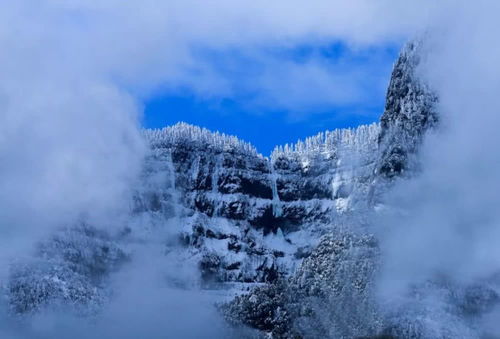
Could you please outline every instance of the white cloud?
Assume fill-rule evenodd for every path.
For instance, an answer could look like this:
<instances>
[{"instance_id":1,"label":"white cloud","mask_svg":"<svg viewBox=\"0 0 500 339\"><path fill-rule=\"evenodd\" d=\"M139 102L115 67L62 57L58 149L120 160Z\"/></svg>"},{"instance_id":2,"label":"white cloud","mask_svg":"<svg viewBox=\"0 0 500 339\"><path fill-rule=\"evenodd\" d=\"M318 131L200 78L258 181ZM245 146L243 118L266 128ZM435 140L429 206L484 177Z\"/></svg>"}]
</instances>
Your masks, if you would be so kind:
<instances>
[{"instance_id":1,"label":"white cloud","mask_svg":"<svg viewBox=\"0 0 500 339\"><path fill-rule=\"evenodd\" d=\"M492 274L500 268L499 256L495 244L500 234L500 214L495 206L500 182L498 174L500 167L500 154L498 150L500 139L497 129L500 124L500 102L497 97L500 90L500 69L497 62L500 58L500 47L495 43L500 27L495 14L500 8L500 3L489 1L480 1L473 4L466 2L457 2L451 11L445 14L434 28L437 34L428 36L429 51L421 70L423 78L431 84L439 94L440 101L438 109L442 119L442 130L439 134L428 137L422 151L424 171L420 177L402 184L396 193L406 210L411 211L411 217L400 220L402 232L393 240L398 243L398 251L417 252L407 256L389 256L404 266L406 260L418 260L424 278L440 270L448 272L456 278L474 279Z\"/></svg>"},{"instance_id":2,"label":"white cloud","mask_svg":"<svg viewBox=\"0 0 500 339\"><path fill-rule=\"evenodd\" d=\"M439 112L442 120L439 134L428 137L422 151L423 172L419 177L399 184L390 198L391 204L401 208L407 213L382 221L388 226L382 244L386 254L384 258L385 268L381 285L389 296L401 297L410 285L440 276L456 282L469 283L492 277L500 271L500 252L497 247L500 234L500 214L497 206L500 187L500 155L498 148L500 141L498 130L500 123L500 80L498 33L500 26L496 13L500 10L500 2L483 0L472 2L461 1L447 2L449 6L432 25L427 39L428 53L421 68L421 76L434 87L440 97Z\"/></svg>"}]
</instances>

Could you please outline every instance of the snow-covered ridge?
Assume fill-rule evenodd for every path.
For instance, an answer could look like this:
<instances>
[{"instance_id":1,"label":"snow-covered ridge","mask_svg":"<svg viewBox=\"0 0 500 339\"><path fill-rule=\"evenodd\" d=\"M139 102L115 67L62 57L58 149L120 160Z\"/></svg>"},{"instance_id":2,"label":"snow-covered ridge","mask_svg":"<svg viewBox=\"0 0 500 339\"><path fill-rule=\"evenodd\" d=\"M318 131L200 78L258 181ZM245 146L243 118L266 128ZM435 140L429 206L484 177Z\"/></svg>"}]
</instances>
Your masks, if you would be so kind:
<instances>
[{"instance_id":1,"label":"snow-covered ridge","mask_svg":"<svg viewBox=\"0 0 500 339\"><path fill-rule=\"evenodd\" d=\"M197 145L205 147L212 147L215 151L224 152L228 152L233 151L238 153L256 156L263 158L263 155L250 143L242 140L235 136L229 135L197 126L188 124L184 122L179 122L177 124L159 129L145 129L143 133L147 141L153 148L160 147L170 147L187 142L193 145ZM286 144L283 146L276 146L270 156L271 160L275 159L281 156L289 156L293 154L332 154L343 147L352 150L364 150L377 143L380 132L380 123L373 123L368 125L362 125L352 128L335 129L330 131L321 132L314 136L306 138L305 140L299 140L294 144Z\"/></svg>"},{"instance_id":2,"label":"snow-covered ridge","mask_svg":"<svg viewBox=\"0 0 500 339\"><path fill-rule=\"evenodd\" d=\"M215 151L224 152L235 152L254 156L263 157L254 146L249 143L245 142L234 136L227 135L219 132L213 132L207 129L185 123L184 121L161 129L144 129L143 134L152 147L164 147L177 145L187 141L191 144L206 147L213 147Z\"/></svg>"},{"instance_id":3,"label":"snow-covered ridge","mask_svg":"<svg viewBox=\"0 0 500 339\"><path fill-rule=\"evenodd\" d=\"M324 153L331 154L335 152L342 146L347 146L352 149L365 149L370 145L376 144L380 131L380 123L373 123L368 125L363 125L353 128L338 129L322 132L314 136L301 140L294 144L287 144L283 146L277 146L271 154L272 160L281 156L288 156L292 154L310 154Z\"/></svg>"}]
</instances>

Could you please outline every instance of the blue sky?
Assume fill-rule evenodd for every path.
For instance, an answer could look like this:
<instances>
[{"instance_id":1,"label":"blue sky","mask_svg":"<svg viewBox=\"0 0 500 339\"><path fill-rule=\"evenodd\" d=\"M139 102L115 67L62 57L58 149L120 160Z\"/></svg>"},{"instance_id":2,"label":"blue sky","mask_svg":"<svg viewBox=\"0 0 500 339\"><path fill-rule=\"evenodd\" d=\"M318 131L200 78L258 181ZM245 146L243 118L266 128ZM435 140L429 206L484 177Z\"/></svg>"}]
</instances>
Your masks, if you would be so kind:
<instances>
[{"instance_id":1,"label":"blue sky","mask_svg":"<svg viewBox=\"0 0 500 339\"><path fill-rule=\"evenodd\" d=\"M375 46L361 49L352 48L340 43L333 43L320 46L301 45L253 51L243 50L213 50L199 49L194 55L210 70L209 90L204 91L188 86L164 89L146 101L143 126L147 128L160 128L182 121L237 136L254 144L261 153L268 155L276 145L291 143L325 130L355 126L377 121L383 111L385 90L388 83L392 66L397 56L400 46L395 44ZM216 83L223 89L213 90L210 82Z\"/></svg>"}]
</instances>

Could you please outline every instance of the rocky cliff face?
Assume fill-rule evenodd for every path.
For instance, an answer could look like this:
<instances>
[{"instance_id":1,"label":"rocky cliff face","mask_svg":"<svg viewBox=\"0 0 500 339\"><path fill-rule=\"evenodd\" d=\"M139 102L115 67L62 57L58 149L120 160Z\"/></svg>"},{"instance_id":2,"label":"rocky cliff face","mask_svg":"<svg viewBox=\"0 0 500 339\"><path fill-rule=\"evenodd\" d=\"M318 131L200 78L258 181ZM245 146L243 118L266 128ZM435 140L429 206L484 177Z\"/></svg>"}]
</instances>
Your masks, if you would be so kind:
<instances>
[{"instance_id":1,"label":"rocky cliff face","mask_svg":"<svg viewBox=\"0 0 500 339\"><path fill-rule=\"evenodd\" d=\"M106 287L108 277L130 259L139 243L151 241L151 237L164 236L165 260L175 260L197 269L198 273L194 283L210 289L233 283L239 292L247 285L275 282L292 274L304 259L308 257L323 235L332 231L336 220L368 205L370 187L376 164L379 130L378 124L323 133L296 144L277 148L269 158L262 156L250 145L230 136L223 135L193 126L181 123L161 130L150 130L143 132L151 150L145 160L143 172L134 193L131 213L122 226L111 232L100 230L85 223L64 229L42 242L35 252L36 259L12 266L10 279L6 287L8 301L14 313L32 313L54 304L71 304L81 313L96 311L107 300L109 292Z\"/></svg>"},{"instance_id":2,"label":"rocky cliff face","mask_svg":"<svg viewBox=\"0 0 500 339\"><path fill-rule=\"evenodd\" d=\"M277 148L270 158L263 157L250 145L231 137L210 132L200 128L181 123L161 130L146 131L145 135L151 145L151 154L146 161L144 179L149 183L153 177L158 182L141 185L149 189L139 191L136 198L136 212L150 215L151 211L165 218L178 217L181 221L180 240L196 259L204 282L270 282L293 271L296 266L313 248L321 235L329 230L332 220L366 202L372 174L374 170L379 128L377 124L352 129L340 130L320 134L296 145Z\"/></svg>"}]
</instances>

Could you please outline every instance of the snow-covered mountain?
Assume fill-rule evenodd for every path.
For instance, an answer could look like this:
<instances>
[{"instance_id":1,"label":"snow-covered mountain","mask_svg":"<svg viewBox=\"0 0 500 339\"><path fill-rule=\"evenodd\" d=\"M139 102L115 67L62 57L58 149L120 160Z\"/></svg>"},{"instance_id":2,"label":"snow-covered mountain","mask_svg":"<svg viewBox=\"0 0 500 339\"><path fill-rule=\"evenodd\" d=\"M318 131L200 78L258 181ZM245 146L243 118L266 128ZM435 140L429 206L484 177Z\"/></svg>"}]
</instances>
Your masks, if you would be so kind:
<instances>
[{"instance_id":1,"label":"snow-covered mountain","mask_svg":"<svg viewBox=\"0 0 500 339\"><path fill-rule=\"evenodd\" d=\"M204 282L271 282L294 271L296 267L318 242L321 235L329 231L333 219L368 202L370 184L375 167L379 124L323 133L293 145L277 148L270 158L263 157L252 146L237 139L182 123L160 130L145 131L145 135L151 145L151 152L145 163L145 183L136 197L136 212L144 215L159 214L163 218L176 217L182 219L179 237L200 268Z\"/></svg>"},{"instance_id":2,"label":"snow-covered mountain","mask_svg":"<svg viewBox=\"0 0 500 339\"><path fill-rule=\"evenodd\" d=\"M437 97L417 76L423 42L411 42L404 48L395 64L388 90L385 110L379 123L321 133L295 144L277 147L269 157L264 157L251 145L236 138L183 123L157 130L144 130L144 137L149 146L141 177L134 189L130 212L121 228L106 231L83 222L61 231L37 246L35 258L12 265L10 280L4 288L7 303L14 314L30 314L55 305L70 306L83 315L96 314L114 295L109 280L146 248L156 248L160 262L168 262L171 268L165 276L165 283L176 288L194 288L213 293L223 315L234 326L247 326L274 338L369 338L446 338L474 336L474 317L485 312L500 299L495 290L483 285L461 286L448 282L432 282L432 290L446 296L446 309L439 315L449 319L460 319L453 330L431 327L429 319L405 310L381 310L375 299L375 282L380 263L379 243L371 224L372 218L385 209L384 195L398 180L418 173L418 149L427 131L438 126ZM415 287L415 295L424 295L427 290Z\"/></svg>"}]
</instances>

